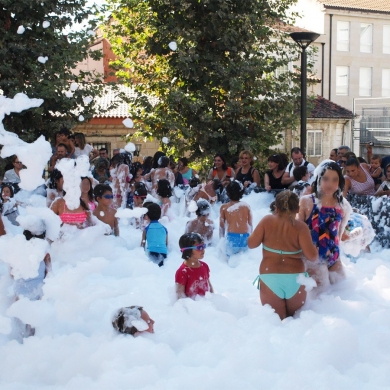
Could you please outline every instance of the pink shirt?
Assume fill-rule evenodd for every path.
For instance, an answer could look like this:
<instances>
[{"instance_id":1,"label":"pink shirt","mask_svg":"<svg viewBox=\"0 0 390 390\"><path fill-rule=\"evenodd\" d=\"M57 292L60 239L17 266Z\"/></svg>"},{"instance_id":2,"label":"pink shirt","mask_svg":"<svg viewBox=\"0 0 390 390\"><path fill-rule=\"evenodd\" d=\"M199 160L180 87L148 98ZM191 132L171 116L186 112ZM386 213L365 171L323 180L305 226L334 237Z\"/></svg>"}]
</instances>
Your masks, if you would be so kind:
<instances>
[{"instance_id":1,"label":"pink shirt","mask_svg":"<svg viewBox=\"0 0 390 390\"><path fill-rule=\"evenodd\" d=\"M208 265L200 260L201 267L197 268L191 268L187 266L183 263L176 272L175 278L175 282L185 286L185 293L187 297L193 298L197 295L204 296L208 290L210 291L209 279L210 271Z\"/></svg>"}]
</instances>

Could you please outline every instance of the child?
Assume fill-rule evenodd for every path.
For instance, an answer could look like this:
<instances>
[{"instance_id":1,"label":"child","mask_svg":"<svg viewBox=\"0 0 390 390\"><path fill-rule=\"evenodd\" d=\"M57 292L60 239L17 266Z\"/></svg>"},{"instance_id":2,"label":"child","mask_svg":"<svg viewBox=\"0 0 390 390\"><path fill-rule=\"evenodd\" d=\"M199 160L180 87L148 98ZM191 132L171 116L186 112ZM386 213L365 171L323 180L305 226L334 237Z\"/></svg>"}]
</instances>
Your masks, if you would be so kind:
<instances>
[{"instance_id":1,"label":"child","mask_svg":"<svg viewBox=\"0 0 390 390\"><path fill-rule=\"evenodd\" d=\"M197 208L196 212L197 218L191 221L187 222L185 233L191 233L191 232L200 234L204 239L207 244L210 244L212 239L214 226L212 221L208 218L210 213L211 205L207 200L201 199L197 201Z\"/></svg>"},{"instance_id":2,"label":"child","mask_svg":"<svg viewBox=\"0 0 390 390\"><path fill-rule=\"evenodd\" d=\"M309 193L310 193L310 185L308 181L309 179L309 172L307 166L301 166L294 168L293 173L293 175L295 180L290 187L291 190L300 197Z\"/></svg>"},{"instance_id":3,"label":"child","mask_svg":"<svg viewBox=\"0 0 390 390\"><path fill-rule=\"evenodd\" d=\"M136 336L143 332L154 333L154 325L155 321L151 319L147 312L140 306L131 306L129 307L124 307L118 310L115 314L112 320L112 324L115 330L121 333L128 334Z\"/></svg>"},{"instance_id":4,"label":"child","mask_svg":"<svg viewBox=\"0 0 390 390\"><path fill-rule=\"evenodd\" d=\"M98 184L94 189L94 193L95 199L98 205L93 212L93 215L101 221L107 224L111 227L111 235L119 236L118 218L116 218L116 209L112 208L113 200L113 196L112 189L110 186L103 184Z\"/></svg>"},{"instance_id":5,"label":"child","mask_svg":"<svg viewBox=\"0 0 390 390\"><path fill-rule=\"evenodd\" d=\"M209 279L210 273L208 265L200 260L204 258L205 246L202 236L197 233L186 233L180 237L179 243L184 261L175 274L176 289L177 299L188 297L194 299L197 295L204 296L207 291L213 293L213 288Z\"/></svg>"},{"instance_id":6,"label":"child","mask_svg":"<svg viewBox=\"0 0 390 390\"><path fill-rule=\"evenodd\" d=\"M345 182L341 169L338 164L331 160L325 160L318 166L314 172L314 181L312 184L312 194L304 196L300 199L300 206L298 219L305 222L308 226L311 233L313 243L317 246L319 253L319 263L315 263L313 267L308 267L308 272L316 281L318 286L325 285L336 282L337 276L343 276L342 264L340 260L340 254L339 241L346 226L351 212L351 207L347 200L342 197L342 192L344 188Z\"/></svg>"},{"instance_id":7,"label":"child","mask_svg":"<svg viewBox=\"0 0 390 390\"><path fill-rule=\"evenodd\" d=\"M157 195L159 196L161 203L162 216L167 216L171 205L170 197L172 196L172 188L168 180L164 179L159 179L157 185Z\"/></svg>"},{"instance_id":8,"label":"child","mask_svg":"<svg viewBox=\"0 0 390 390\"><path fill-rule=\"evenodd\" d=\"M3 203L3 206L2 215L7 217L8 220L14 225L18 226L19 224L16 220L19 214L15 199L14 198L14 190L11 184L3 184L2 186L1 195L1 199Z\"/></svg>"},{"instance_id":9,"label":"child","mask_svg":"<svg viewBox=\"0 0 390 390\"><path fill-rule=\"evenodd\" d=\"M240 201L244 193L244 187L241 182L235 181L231 181L226 188L227 195L229 196L230 200L229 202L221 206L220 211L220 238L225 237L225 229L227 229L227 234L226 238L227 242L227 256L238 253L242 251L246 251L248 247L247 242L249 235L252 231L252 218L250 206L245 203Z\"/></svg>"},{"instance_id":10,"label":"child","mask_svg":"<svg viewBox=\"0 0 390 390\"><path fill-rule=\"evenodd\" d=\"M380 185L375 194L375 196L380 196L387 195L389 198L390 194L390 164L388 164L385 169L385 172L386 180Z\"/></svg>"},{"instance_id":11,"label":"child","mask_svg":"<svg viewBox=\"0 0 390 390\"><path fill-rule=\"evenodd\" d=\"M143 232L141 246L145 248L146 242L147 244L146 248L150 259L160 267L164 265L164 261L167 256L168 236L168 232L166 228L158 221L161 216L161 209L159 205L155 203L153 203L147 206L148 211L144 217L150 221L149 226L146 226Z\"/></svg>"},{"instance_id":12,"label":"child","mask_svg":"<svg viewBox=\"0 0 390 390\"><path fill-rule=\"evenodd\" d=\"M379 155L373 155L370 162L369 169L370 174L374 181L375 185L375 190L378 190L379 187L382 183L383 172L381 167L382 159Z\"/></svg>"},{"instance_id":13,"label":"child","mask_svg":"<svg viewBox=\"0 0 390 390\"><path fill-rule=\"evenodd\" d=\"M135 186L133 197L133 206L136 207L143 207L143 203L147 196L147 190L145 184L142 182L138 182L140 183L136 183Z\"/></svg>"}]
</instances>

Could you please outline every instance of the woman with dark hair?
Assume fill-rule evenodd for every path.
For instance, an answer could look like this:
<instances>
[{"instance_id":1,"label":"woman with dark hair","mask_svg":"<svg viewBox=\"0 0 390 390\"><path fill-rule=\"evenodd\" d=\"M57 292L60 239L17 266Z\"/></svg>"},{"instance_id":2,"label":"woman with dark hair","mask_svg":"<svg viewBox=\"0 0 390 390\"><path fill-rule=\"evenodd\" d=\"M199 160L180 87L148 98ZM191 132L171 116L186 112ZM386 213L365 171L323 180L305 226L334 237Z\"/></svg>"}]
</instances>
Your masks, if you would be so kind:
<instances>
[{"instance_id":1,"label":"woman with dark hair","mask_svg":"<svg viewBox=\"0 0 390 390\"><path fill-rule=\"evenodd\" d=\"M288 185L282 185L282 178L285 171L286 165L284 164L282 156L279 154L275 154L268 157L268 164L270 169L265 173L264 178L264 186L267 191L273 190L284 189L288 187Z\"/></svg>"},{"instance_id":2,"label":"woman with dark hair","mask_svg":"<svg viewBox=\"0 0 390 390\"><path fill-rule=\"evenodd\" d=\"M236 156L232 157L230 166L231 166L236 173L238 170L241 166L241 164L239 156Z\"/></svg>"},{"instance_id":3,"label":"woman with dark hair","mask_svg":"<svg viewBox=\"0 0 390 390\"><path fill-rule=\"evenodd\" d=\"M158 162L161 156L166 156L166 154L165 153L161 151L157 151L154 155L152 161L152 169L157 169L159 166Z\"/></svg>"},{"instance_id":4,"label":"woman with dark hair","mask_svg":"<svg viewBox=\"0 0 390 390\"><path fill-rule=\"evenodd\" d=\"M211 180L215 179L219 179L224 186L225 186L229 183L231 179L234 179L235 175L235 173L233 169L227 166L226 160L224 156L221 154L216 154L214 157L214 164L213 168L210 169L207 180L208 182Z\"/></svg>"},{"instance_id":5,"label":"woman with dark hair","mask_svg":"<svg viewBox=\"0 0 390 390\"><path fill-rule=\"evenodd\" d=\"M303 261L303 254L309 261L315 261L317 257L317 251L311 240L309 229L304 223L295 219L297 213L299 209L299 197L295 194L287 190L277 194L275 202L275 210L272 215L264 216L248 239L248 247L252 249L263 244L263 257L259 269L259 274L254 283L257 282L262 305L269 304L279 316L281 320L289 316L293 316L296 311L302 307L306 299L305 280L308 276L305 270L305 265Z\"/></svg>"},{"instance_id":6,"label":"woman with dark hair","mask_svg":"<svg viewBox=\"0 0 390 390\"><path fill-rule=\"evenodd\" d=\"M309 267L308 272L316 281L318 286L328 285L329 281L333 283L343 275L343 270L340 255L339 242L347 224L351 211L351 207L347 200L342 195L345 183L341 169L337 163L331 160L325 160L314 170L314 180L312 184L312 194L303 196L300 200L300 205L298 217L307 224L311 232L312 240L318 249L319 264L314 264L314 267Z\"/></svg>"},{"instance_id":7,"label":"woman with dark hair","mask_svg":"<svg viewBox=\"0 0 390 390\"><path fill-rule=\"evenodd\" d=\"M51 205L55 199L59 197L61 198L64 196L63 185L64 182L62 173L57 169L54 169L50 174L49 178L46 184L47 184L48 187L47 192L46 204L49 209Z\"/></svg>"},{"instance_id":8,"label":"woman with dark hair","mask_svg":"<svg viewBox=\"0 0 390 390\"><path fill-rule=\"evenodd\" d=\"M357 159L352 157L347 160L345 167L346 175L344 176L345 180L345 185L343 193L344 197L346 197L348 193L360 195L374 195L376 191L375 190L375 183L373 179L370 174L369 167L366 163L360 163Z\"/></svg>"},{"instance_id":9,"label":"woman with dark hair","mask_svg":"<svg viewBox=\"0 0 390 390\"><path fill-rule=\"evenodd\" d=\"M154 169L148 174L144 176L144 179L147 180L150 178L152 182L152 187L151 191L153 196L157 196L157 189L158 181L163 179L167 179L172 188L174 187L175 183L175 175L169 167L170 161L168 157L163 154L158 160L158 168Z\"/></svg>"},{"instance_id":10,"label":"woman with dark hair","mask_svg":"<svg viewBox=\"0 0 390 390\"><path fill-rule=\"evenodd\" d=\"M3 180L4 183L13 183L17 184L21 182L20 176L20 172L23 168L23 164L15 154L11 158L11 162L13 166L13 169L11 169L5 172Z\"/></svg>"},{"instance_id":11,"label":"woman with dark hair","mask_svg":"<svg viewBox=\"0 0 390 390\"><path fill-rule=\"evenodd\" d=\"M150 172L152 168L153 161L153 157L152 156L149 156L145 157L142 165L143 171L142 170L142 175L146 175L146 174L150 173Z\"/></svg>"},{"instance_id":12,"label":"woman with dark hair","mask_svg":"<svg viewBox=\"0 0 390 390\"><path fill-rule=\"evenodd\" d=\"M193 177L197 175L197 171L196 171L193 169L188 167L188 159L185 157L183 157L179 159L178 166L178 170L181 175L182 175L184 184L187 185L191 179Z\"/></svg>"}]
</instances>

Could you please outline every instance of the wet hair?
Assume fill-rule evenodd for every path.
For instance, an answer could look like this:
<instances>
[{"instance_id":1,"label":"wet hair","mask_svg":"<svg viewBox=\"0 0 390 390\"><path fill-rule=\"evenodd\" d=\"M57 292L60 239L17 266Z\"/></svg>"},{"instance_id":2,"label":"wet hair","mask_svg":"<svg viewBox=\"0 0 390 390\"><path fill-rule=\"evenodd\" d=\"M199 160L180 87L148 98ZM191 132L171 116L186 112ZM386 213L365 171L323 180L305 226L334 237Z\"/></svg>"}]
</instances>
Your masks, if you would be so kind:
<instances>
[{"instance_id":1,"label":"wet hair","mask_svg":"<svg viewBox=\"0 0 390 390\"><path fill-rule=\"evenodd\" d=\"M224 188L222 182L218 179L213 179L213 187L214 191L217 191L222 192Z\"/></svg>"},{"instance_id":2,"label":"wet hair","mask_svg":"<svg viewBox=\"0 0 390 390\"><path fill-rule=\"evenodd\" d=\"M199 216L205 216L210 214L211 206L209 202L207 200L203 199L199 199L197 202L197 206L196 215Z\"/></svg>"},{"instance_id":3,"label":"wet hair","mask_svg":"<svg viewBox=\"0 0 390 390\"><path fill-rule=\"evenodd\" d=\"M79 132L74 134L76 140L77 138L78 142L78 146L82 151L85 147L86 143L85 135L83 133Z\"/></svg>"},{"instance_id":4,"label":"wet hair","mask_svg":"<svg viewBox=\"0 0 390 390\"><path fill-rule=\"evenodd\" d=\"M338 148L334 148L330 151L334 151L336 154L337 156Z\"/></svg>"},{"instance_id":5,"label":"wet hair","mask_svg":"<svg viewBox=\"0 0 390 390\"><path fill-rule=\"evenodd\" d=\"M280 192L276 195L275 201L275 205L279 213L296 213L299 209L299 199L298 195L289 190L285 190Z\"/></svg>"},{"instance_id":6,"label":"wet hair","mask_svg":"<svg viewBox=\"0 0 390 390\"><path fill-rule=\"evenodd\" d=\"M179 161L182 162L183 166L188 166L188 159L186 157L183 157L179 158Z\"/></svg>"},{"instance_id":7,"label":"wet hair","mask_svg":"<svg viewBox=\"0 0 390 390\"><path fill-rule=\"evenodd\" d=\"M269 156L267 160L269 162L273 162L278 164L278 170L283 170L285 167L283 163L282 158L280 154L276 154Z\"/></svg>"},{"instance_id":8,"label":"wet hair","mask_svg":"<svg viewBox=\"0 0 390 390\"><path fill-rule=\"evenodd\" d=\"M157 163L159 168L164 168L168 167L168 166L170 162L169 158L165 156L161 156L158 160L158 162Z\"/></svg>"},{"instance_id":9,"label":"wet hair","mask_svg":"<svg viewBox=\"0 0 390 390\"><path fill-rule=\"evenodd\" d=\"M159 179L157 185L157 191L156 191L159 196L163 198L168 198L172 196L172 188L168 180L164 179Z\"/></svg>"},{"instance_id":10,"label":"wet hair","mask_svg":"<svg viewBox=\"0 0 390 390\"><path fill-rule=\"evenodd\" d=\"M239 157L240 158L244 155L248 155L250 159L250 165L252 166L254 164L253 157L253 153L248 150L244 150L240 152Z\"/></svg>"},{"instance_id":11,"label":"wet hair","mask_svg":"<svg viewBox=\"0 0 390 390\"><path fill-rule=\"evenodd\" d=\"M154 155L152 161L152 168L156 169L157 167L158 169L158 162L160 157L162 156L166 156L166 154L165 153L161 151L157 151Z\"/></svg>"},{"instance_id":12,"label":"wet hair","mask_svg":"<svg viewBox=\"0 0 390 390\"><path fill-rule=\"evenodd\" d=\"M63 176L61 172L57 169L53 169L53 170L50 174L48 183L48 187L51 189L57 189L57 183Z\"/></svg>"},{"instance_id":13,"label":"wet hair","mask_svg":"<svg viewBox=\"0 0 390 390\"><path fill-rule=\"evenodd\" d=\"M93 191L92 180L88 177L81 177L81 181L80 186L82 182L82 181L86 179L88 180L90 185L90 189L88 191L88 195L89 201L93 201L94 199L94 195Z\"/></svg>"},{"instance_id":14,"label":"wet hair","mask_svg":"<svg viewBox=\"0 0 390 390\"><path fill-rule=\"evenodd\" d=\"M93 190L93 194L96 201L98 198L102 198L105 192L113 192L111 187L109 185L103 184L97 184Z\"/></svg>"},{"instance_id":15,"label":"wet hair","mask_svg":"<svg viewBox=\"0 0 390 390\"><path fill-rule=\"evenodd\" d=\"M13 198L14 196L14 189L12 185L7 183L3 183L0 188L1 188L1 193L0 195L2 200L4 201L4 199L2 197L2 193L4 188L8 188L10 191L10 197Z\"/></svg>"},{"instance_id":16,"label":"wet hair","mask_svg":"<svg viewBox=\"0 0 390 390\"><path fill-rule=\"evenodd\" d=\"M127 311L130 309L138 309L139 311L139 318L140 320L143 308L144 307L138 306L131 306L129 307L125 307L118 310L114 316L112 322L114 329L121 333L133 335L134 336L139 330L134 326L127 326L126 321L128 317L128 315ZM134 312L137 313L137 318L138 316L138 312Z\"/></svg>"},{"instance_id":17,"label":"wet hair","mask_svg":"<svg viewBox=\"0 0 390 390\"><path fill-rule=\"evenodd\" d=\"M281 159L281 163L279 165L279 170L282 170L286 168L289 163L289 160L287 154L283 153L280 153L279 155Z\"/></svg>"},{"instance_id":18,"label":"wet hair","mask_svg":"<svg viewBox=\"0 0 390 390\"><path fill-rule=\"evenodd\" d=\"M200 183L200 179L197 177L192 177L189 181L189 185L192 189L193 188L197 187Z\"/></svg>"},{"instance_id":19,"label":"wet hair","mask_svg":"<svg viewBox=\"0 0 390 390\"><path fill-rule=\"evenodd\" d=\"M144 183L140 182L135 184L134 196L137 197L145 197L146 199L147 193L147 189Z\"/></svg>"},{"instance_id":20,"label":"wet hair","mask_svg":"<svg viewBox=\"0 0 390 390\"><path fill-rule=\"evenodd\" d=\"M340 167L336 162L332 161L328 161L321 166L321 170L318 174L311 186L312 190L312 193L319 197L318 189L323 175L325 174L326 170L332 170L337 172L339 180L338 188L332 196L341 204L343 198L342 196L342 192L344 189L345 184L345 180ZM354 159L356 163L358 167L359 165L358 160ZM351 164L354 165L356 164Z\"/></svg>"},{"instance_id":21,"label":"wet hair","mask_svg":"<svg viewBox=\"0 0 390 390\"><path fill-rule=\"evenodd\" d=\"M242 197L244 193L244 187L242 183L236 180L234 180L229 183L226 188L226 192L229 198L234 201L239 201Z\"/></svg>"},{"instance_id":22,"label":"wet hair","mask_svg":"<svg viewBox=\"0 0 390 390\"><path fill-rule=\"evenodd\" d=\"M197 233L191 232L193 233L187 233L181 236L179 240L179 247L181 248L185 248L194 246L196 244L200 244L204 241L202 236L198 233ZM182 258L186 260L187 260L191 257L193 249L187 249L182 252Z\"/></svg>"},{"instance_id":23,"label":"wet hair","mask_svg":"<svg viewBox=\"0 0 390 390\"><path fill-rule=\"evenodd\" d=\"M357 157L357 159L359 162L360 163L367 163L365 159L362 157Z\"/></svg>"},{"instance_id":24,"label":"wet hair","mask_svg":"<svg viewBox=\"0 0 390 390\"><path fill-rule=\"evenodd\" d=\"M46 232L44 232L41 234L40 235L34 234L29 230L25 230L24 229L23 234L28 242L30 240L33 238L45 239L46 235Z\"/></svg>"},{"instance_id":25,"label":"wet hair","mask_svg":"<svg viewBox=\"0 0 390 390\"><path fill-rule=\"evenodd\" d=\"M348 158L345 165L346 167L349 166L354 166L359 167L360 165L359 161L354 157L350 157L352 158Z\"/></svg>"},{"instance_id":26,"label":"wet hair","mask_svg":"<svg viewBox=\"0 0 390 390\"><path fill-rule=\"evenodd\" d=\"M382 159L379 155L375 154L376 155L372 155L371 160L371 161L374 160L379 160L380 164L382 161Z\"/></svg>"},{"instance_id":27,"label":"wet hair","mask_svg":"<svg viewBox=\"0 0 390 390\"><path fill-rule=\"evenodd\" d=\"M125 164L129 166L130 168L132 160L131 154L127 153L119 153L115 155L114 155L112 159L111 160L111 164L122 165L120 164Z\"/></svg>"},{"instance_id":28,"label":"wet hair","mask_svg":"<svg viewBox=\"0 0 390 390\"><path fill-rule=\"evenodd\" d=\"M142 169L142 165L141 163L137 161L136 163L135 161L132 165L130 172L132 174L133 178L135 178L139 169Z\"/></svg>"},{"instance_id":29,"label":"wet hair","mask_svg":"<svg viewBox=\"0 0 390 390\"><path fill-rule=\"evenodd\" d=\"M142 207L147 208L152 204L154 204L154 202L150 201L144 201Z\"/></svg>"},{"instance_id":30,"label":"wet hair","mask_svg":"<svg viewBox=\"0 0 390 390\"><path fill-rule=\"evenodd\" d=\"M224 155L220 154L216 154L214 157L214 159L218 157L222 160L223 164L222 165L222 169L226 171L228 168L226 161L226 159ZM214 167L215 169L215 166Z\"/></svg>"},{"instance_id":31,"label":"wet hair","mask_svg":"<svg viewBox=\"0 0 390 390\"><path fill-rule=\"evenodd\" d=\"M145 172L145 170L149 170L149 172L152 167L153 159L153 157L151 156L147 156L144 160L142 165L144 170Z\"/></svg>"},{"instance_id":32,"label":"wet hair","mask_svg":"<svg viewBox=\"0 0 390 390\"><path fill-rule=\"evenodd\" d=\"M157 221L160 219L161 215L161 208L158 204L154 203L152 203L146 207L148 210L146 214L148 216L151 221Z\"/></svg>"},{"instance_id":33,"label":"wet hair","mask_svg":"<svg viewBox=\"0 0 390 390\"><path fill-rule=\"evenodd\" d=\"M306 166L300 166L295 168L294 167L293 173L294 179L297 181L301 180L306 174L307 176L308 170Z\"/></svg>"}]
</instances>

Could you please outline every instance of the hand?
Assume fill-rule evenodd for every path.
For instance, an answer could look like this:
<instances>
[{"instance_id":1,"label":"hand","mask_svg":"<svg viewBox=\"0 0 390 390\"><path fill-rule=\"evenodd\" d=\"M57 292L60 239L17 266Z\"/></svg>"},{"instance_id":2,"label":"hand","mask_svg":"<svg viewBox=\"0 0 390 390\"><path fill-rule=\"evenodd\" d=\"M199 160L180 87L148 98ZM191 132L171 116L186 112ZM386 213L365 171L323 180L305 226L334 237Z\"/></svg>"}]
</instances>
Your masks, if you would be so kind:
<instances>
[{"instance_id":1,"label":"hand","mask_svg":"<svg viewBox=\"0 0 390 390\"><path fill-rule=\"evenodd\" d=\"M265 189L269 192L271 190L271 186L270 185L266 185L268 186L265 186Z\"/></svg>"}]
</instances>

